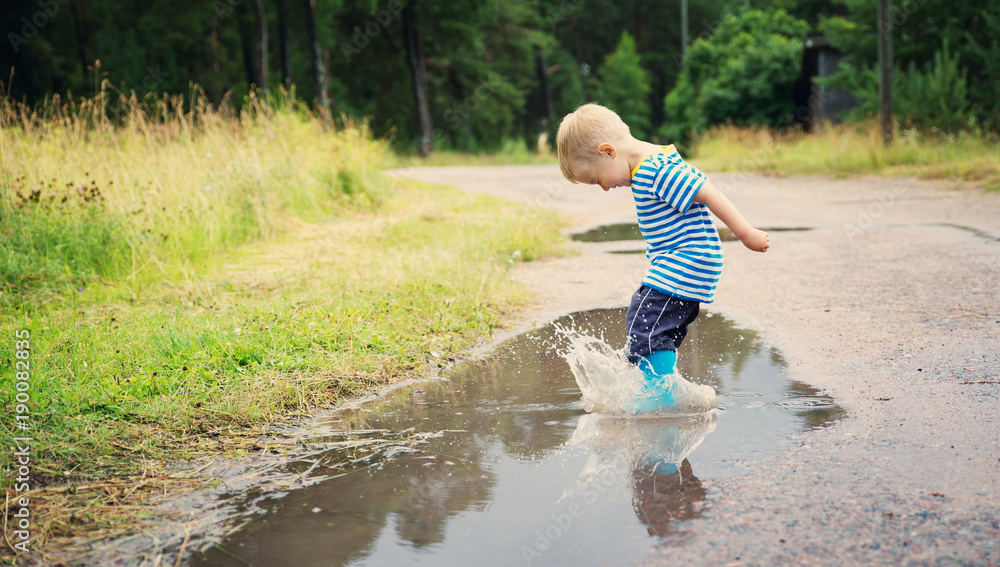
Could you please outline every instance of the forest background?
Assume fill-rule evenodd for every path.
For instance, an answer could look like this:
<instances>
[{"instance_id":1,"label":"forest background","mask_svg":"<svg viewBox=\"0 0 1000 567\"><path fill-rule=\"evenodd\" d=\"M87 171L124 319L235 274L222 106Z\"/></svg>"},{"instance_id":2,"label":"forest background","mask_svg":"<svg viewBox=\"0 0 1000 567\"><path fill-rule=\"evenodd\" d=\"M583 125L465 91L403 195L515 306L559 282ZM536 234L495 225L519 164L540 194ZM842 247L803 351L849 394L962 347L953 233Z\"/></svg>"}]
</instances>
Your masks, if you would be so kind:
<instances>
[{"instance_id":1,"label":"forest background","mask_svg":"<svg viewBox=\"0 0 1000 567\"><path fill-rule=\"evenodd\" d=\"M275 98L282 86L331 118L367 119L375 137L389 137L399 152L429 154L434 148L478 152L522 145L533 147L540 133L554 129L560 116L593 99L617 109L640 137L678 143L716 124L782 127L809 125L818 82L803 64L804 43L821 35L846 55L842 71L822 84L843 87L860 101L848 120L863 120L875 113L876 3L862 0L690 0L686 3L689 50L683 46L682 3L657 0L400 0L378 1L324 0L18 0L8 3L0 20L5 39L0 59L8 97L33 105L71 102L74 96L95 96L104 80L122 92L149 101L164 93L191 95L198 88L212 104L246 108L252 95ZM995 96L1000 70L1000 5L989 1L906 0L893 2L891 19L894 45L896 105L900 126L935 132L995 132L1000 125L1000 100Z\"/></svg>"}]
</instances>

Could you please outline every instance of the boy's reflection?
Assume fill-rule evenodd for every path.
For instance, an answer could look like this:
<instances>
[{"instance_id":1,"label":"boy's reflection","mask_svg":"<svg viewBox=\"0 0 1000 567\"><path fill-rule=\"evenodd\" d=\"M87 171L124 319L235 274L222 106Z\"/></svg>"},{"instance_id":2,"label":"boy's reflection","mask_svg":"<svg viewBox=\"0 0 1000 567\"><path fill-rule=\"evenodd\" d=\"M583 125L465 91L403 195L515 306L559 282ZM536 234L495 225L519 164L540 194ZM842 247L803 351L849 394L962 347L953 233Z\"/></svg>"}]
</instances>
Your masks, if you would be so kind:
<instances>
[{"instance_id":1,"label":"boy's reflection","mask_svg":"<svg viewBox=\"0 0 1000 567\"><path fill-rule=\"evenodd\" d=\"M670 534L671 522L690 520L699 516L704 508L706 492L700 480L692 474L691 466L688 460L684 459L679 468L674 465L665 466L639 467L632 470L633 492L632 505L638 519L646 526L649 534L662 537Z\"/></svg>"},{"instance_id":2,"label":"boy's reflection","mask_svg":"<svg viewBox=\"0 0 1000 567\"><path fill-rule=\"evenodd\" d=\"M713 411L710 418L681 421L639 420L635 425L642 443L636 449L634 464L631 471L633 495L632 500L633 508L639 520L647 526L650 535L665 536L669 533L672 522L689 520L699 516L704 506L706 492L700 480L694 476L689 462L686 458L703 440L706 435L715 428L716 416Z\"/></svg>"},{"instance_id":3,"label":"boy's reflection","mask_svg":"<svg viewBox=\"0 0 1000 567\"><path fill-rule=\"evenodd\" d=\"M629 467L633 509L638 519L647 527L649 534L662 537L668 535L674 527L673 523L697 518L704 509L706 491L699 479L693 475L691 465L686 458L716 426L717 417L715 412L690 416L619 418L590 414L581 417L573 441L592 441L590 457L575 486L582 487L594 484L598 477L605 477L624 463ZM603 483L614 482L604 478Z\"/></svg>"}]
</instances>

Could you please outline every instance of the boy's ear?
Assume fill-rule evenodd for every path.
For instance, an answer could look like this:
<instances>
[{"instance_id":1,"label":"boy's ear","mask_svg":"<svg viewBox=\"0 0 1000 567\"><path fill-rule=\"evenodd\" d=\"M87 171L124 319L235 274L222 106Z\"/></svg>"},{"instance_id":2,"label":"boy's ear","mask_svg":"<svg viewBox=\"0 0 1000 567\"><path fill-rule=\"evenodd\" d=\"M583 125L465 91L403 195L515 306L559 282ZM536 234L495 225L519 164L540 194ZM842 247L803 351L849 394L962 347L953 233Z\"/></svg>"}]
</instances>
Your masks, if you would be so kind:
<instances>
[{"instance_id":1,"label":"boy's ear","mask_svg":"<svg viewBox=\"0 0 1000 567\"><path fill-rule=\"evenodd\" d=\"M598 151L599 155L604 156L610 157L612 159L616 159L617 151L615 147L609 143L601 143L598 147Z\"/></svg>"}]
</instances>

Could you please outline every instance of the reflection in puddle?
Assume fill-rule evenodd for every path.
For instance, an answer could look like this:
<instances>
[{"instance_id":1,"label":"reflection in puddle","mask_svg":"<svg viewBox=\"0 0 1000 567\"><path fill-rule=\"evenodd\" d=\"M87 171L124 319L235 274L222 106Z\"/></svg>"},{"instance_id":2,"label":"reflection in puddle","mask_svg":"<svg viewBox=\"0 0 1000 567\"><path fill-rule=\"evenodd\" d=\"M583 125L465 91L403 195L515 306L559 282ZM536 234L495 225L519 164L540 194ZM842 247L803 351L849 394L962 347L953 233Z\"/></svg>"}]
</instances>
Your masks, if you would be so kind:
<instances>
[{"instance_id":1,"label":"reflection in puddle","mask_svg":"<svg viewBox=\"0 0 1000 567\"><path fill-rule=\"evenodd\" d=\"M632 508L640 522L648 527L649 535L668 536L676 522L693 519L699 515L705 504L705 492L699 479L694 477L688 457L716 427L717 413L711 412L686 416L625 418L606 417L598 414L583 415L569 444L589 446L590 456L580 475L563 497L585 497L593 486L621 484L623 478L631 487Z\"/></svg>"},{"instance_id":2,"label":"reflection in puddle","mask_svg":"<svg viewBox=\"0 0 1000 567\"><path fill-rule=\"evenodd\" d=\"M667 539L678 545L686 532L698 529L698 517L707 505L706 486L714 479L742 472L743 462L763 460L781 450L796 432L827 425L844 414L831 399L808 386L785 379L780 354L758 343L752 331L737 329L725 318L704 313L691 328L679 356L680 372L696 382L711 385L718 393L718 411L688 416L627 418L585 413L576 383L565 360L555 353L556 334L551 325L508 341L488 359L472 363L452 373L449 380L418 384L334 419L309 443L348 443L351 449L333 449L316 461L296 464L299 471L338 477L266 500L261 513L219 545L190 559L189 564L200 566L259 565L529 565L632 564L643 561L651 547ZM614 349L624 346L624 309L591 311L562 319L559 324L604 338Z\"/></svg>"},{"instance_id":3,"label":"reflection in puddle","mask_svg":"<svg viewBox=\"0 0 1000 567\"><path fill-rule=\"evenodd\" d=\"M643 240L638 223L623 223L619 224L604 225L582 232L571 235L572 240L584 242L601 242L631 240Z\"/></svg>"}]
</instances>

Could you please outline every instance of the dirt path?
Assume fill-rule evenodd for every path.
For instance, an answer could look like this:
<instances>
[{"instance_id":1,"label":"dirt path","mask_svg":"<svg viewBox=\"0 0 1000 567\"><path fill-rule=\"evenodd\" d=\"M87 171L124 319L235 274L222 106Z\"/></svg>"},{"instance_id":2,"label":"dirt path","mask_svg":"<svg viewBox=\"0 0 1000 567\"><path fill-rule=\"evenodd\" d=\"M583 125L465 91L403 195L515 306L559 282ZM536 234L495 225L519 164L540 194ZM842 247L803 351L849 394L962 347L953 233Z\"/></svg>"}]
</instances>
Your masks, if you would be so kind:
<instances>
[{"instance_id":1,"label":"dirt path","mask_svg":"<svg viewBox=\"0 0 1000 567\"><path fill-rule=\"evenodd\" d=\"M1000 195L907 179L872 178L841 180L818 177L778 178L718 173L709 176L758 227L809 227L809 231L771 232L772 249L762 256L725 242L726 264L715 303L706 307L759 332L789 360L789 377L827 390L850 415L835 426L801 435L781 458L746 464L745 474L713 483L708 511L676 546L663 546L649 564L865 564L934 563L947 556L962 564L1000 564L1000 319ZM605 193L593 186L576 186L563 181L556 166L420 168L404 172L408 177L523 201L566 213L577 231L603 224L636 221L631 196L626 188ZM535 289L539 302L510 333L573 311L626 305L645 268L643 255L606 254L607 246L578 244L580 256L521 265L515 277Z\"/></svg>"}]
</instances>

